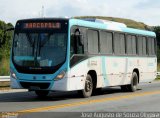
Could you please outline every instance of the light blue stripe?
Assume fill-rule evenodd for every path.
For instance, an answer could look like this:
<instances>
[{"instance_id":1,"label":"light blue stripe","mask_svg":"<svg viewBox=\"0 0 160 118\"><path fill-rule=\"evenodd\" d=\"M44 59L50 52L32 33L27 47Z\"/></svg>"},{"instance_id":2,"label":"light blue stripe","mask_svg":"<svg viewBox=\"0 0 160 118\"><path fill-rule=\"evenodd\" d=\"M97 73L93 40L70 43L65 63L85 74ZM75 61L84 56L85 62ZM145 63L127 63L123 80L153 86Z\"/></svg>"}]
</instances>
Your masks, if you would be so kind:
<instances>
[{"instance_id":1,"label":"light blue stripe","mask_svg":"<svg viewBox=\"0 0 160 118\"><path fill-rule=\"evenodd\" d=\"M106 67L106 57L103 56L101 59L102 59L102 72L104 80L105 86L109 85L108 78L106 72L107 72Z\"/></svg>"},{"instance_id":2,"label":"light blue stripe","mask_svg":"<svg viewBox=\"0 0 160 118\"><path fill-rule=\"evenodd\" d=\"M142 35L146 35L156 37L156 34L153 32L149 31L141 30L130 28L121 28L123 32L132 33Z\"/></svg>"},{"instance_id":3,"label":"light blue stripe","mask_svg":"<svg viewBox=\"0 0 160 118\"><path fill-rule=\"evenodd\" d=\"M14 56L14 59L18 61L25 60L31 60L29 61L34 60L34 57L32 56Z\"/></svg>"}]
</instances>

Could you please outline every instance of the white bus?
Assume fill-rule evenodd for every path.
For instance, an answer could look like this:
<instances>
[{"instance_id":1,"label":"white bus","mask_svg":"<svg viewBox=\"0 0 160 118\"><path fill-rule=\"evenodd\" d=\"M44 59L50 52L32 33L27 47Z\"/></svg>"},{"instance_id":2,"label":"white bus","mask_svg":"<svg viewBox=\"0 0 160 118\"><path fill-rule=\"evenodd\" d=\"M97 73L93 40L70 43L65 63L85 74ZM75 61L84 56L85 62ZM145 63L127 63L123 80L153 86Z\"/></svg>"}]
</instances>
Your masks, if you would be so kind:
<instances>
[{"instance_id":1,"label":"white bus","mask_svg":"<svg viewBox=\"0 0 160 118\"><path fill-rule=\"evenodd\" d=\"M127 91L136 91L138 84L142 82L150 82L156 78L157 68L156 45L156 36L154 32L147 31L129 28L124 24L113 22L99 20L79 19L46 18L41 19L33 19L19 20L16 24L14 35L10 64L11 74L11 87L19 89L22 88L28 89L35 92L39 97L44 97L48 95L49 91L76 91L84 97L89 97L98 89L99 89L111 86L121 86L121 89Z\"/></svg>"}]
</instances>

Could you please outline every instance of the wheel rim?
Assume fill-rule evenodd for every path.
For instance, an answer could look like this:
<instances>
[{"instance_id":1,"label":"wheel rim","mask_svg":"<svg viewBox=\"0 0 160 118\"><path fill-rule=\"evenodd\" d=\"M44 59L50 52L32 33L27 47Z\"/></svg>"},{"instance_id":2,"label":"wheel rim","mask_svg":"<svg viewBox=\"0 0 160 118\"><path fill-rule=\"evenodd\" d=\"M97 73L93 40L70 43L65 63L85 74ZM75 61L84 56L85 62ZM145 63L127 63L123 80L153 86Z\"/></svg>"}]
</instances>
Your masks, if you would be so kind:
<instances>
[{"instance_id":1,"label":"wheel rim","mask_svg":"<svg viewBox=\"0 0 160 118\"><path fill-rule=\"evenodd\" d=\"M133 79L133 88L136 89L137 89L138 81L136 76L134 76Z\"/></svg>"},{"instance_id":2,"label":"wheel rim","mask_svg":"<svg viewBox=\"0 0 160 118\"><path fill-rule=\"evenodd\" d=\"M85 90L86 92L90 92L92 89L92 83L90 79L86 79L85 86Z\"/></svg>"}]
</instances>

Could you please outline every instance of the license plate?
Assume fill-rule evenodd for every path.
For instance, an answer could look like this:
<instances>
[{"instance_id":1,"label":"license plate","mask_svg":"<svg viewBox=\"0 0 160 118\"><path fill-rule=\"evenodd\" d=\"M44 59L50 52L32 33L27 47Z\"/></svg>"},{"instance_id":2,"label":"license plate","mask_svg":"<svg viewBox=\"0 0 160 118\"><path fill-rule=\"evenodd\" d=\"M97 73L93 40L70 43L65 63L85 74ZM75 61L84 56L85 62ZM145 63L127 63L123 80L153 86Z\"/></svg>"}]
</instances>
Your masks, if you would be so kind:
<instances>
[{"instance_id":1,"label":"license plate","mask_svg":"<svg viewBox=\"0 0 160 118\"><path fill-rule=\"evenodd\" d=\"M36 86L30 86L30 88L28 89L33 90L40 90L40 88Z\"/></svg>"}]
</instances>

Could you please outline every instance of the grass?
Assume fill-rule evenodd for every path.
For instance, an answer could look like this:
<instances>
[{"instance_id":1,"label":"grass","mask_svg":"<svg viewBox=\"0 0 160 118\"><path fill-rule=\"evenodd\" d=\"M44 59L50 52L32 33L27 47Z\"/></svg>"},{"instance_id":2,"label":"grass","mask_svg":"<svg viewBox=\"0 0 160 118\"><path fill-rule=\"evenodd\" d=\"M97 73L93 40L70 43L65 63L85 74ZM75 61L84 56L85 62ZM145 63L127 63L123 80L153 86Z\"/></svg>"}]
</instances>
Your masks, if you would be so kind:
<instances>
[{"instance_id":1,"label":"grass","mask_svg":"<svg viewBox=\"0 0 160 118\"><path fill-rule=\"evenodd\" d=\"M141 22L138 22L130 19L118 18L113 17L115 18L111 17L108 17L98 16L77 16L79 17L74 17L79 19L84 18L94 18L106 20L118 22L126 24L128 27L133 28L142 29L146 29L147 30L151 28L151 27Z\"/></svg>"},{"instance_id":2,"label":"grass","mask_svg":"<svg viewBox=\"0 0 160 118\"><path fill-rule=\"evenodd\" d=\"M157 66L157 72L160 72L160 63L158 63ZM158 77L154 80L160 80L160 76L156 76Z\"/></svg>"},{"instance_id":3,"label":"grass","mask_svg":"<svg viewBox=\"0 0 160 118\"><path fill-rule=\"evenodd\" d=\"M154 80L160 80L160 76L156 76L158 77Z\"/></svg>"},{"instance_id":4,"label":"grass","mask_svg":"<svg viewBox=\"0 0 160 118\"><path fill-rule=\"evenodd\" d=\"M157 66L157 72L160 72L160 63L158 63Z\"/></svg>"},{"instance_id":5,"label":"grass","mask_svg":"<svg viewBox=\"0 0 160 118\"><path fill-rule=\"evenodd\" d=\"M3 57L0 62L0 76L4 76L9 75L10 70L9 67L9 58L5 58ZM7 89L9 88L10 84L10 82L0 82L0 90Z\"/></svg>"},{"instance_id":6,"label":"grass","mask_svg":"<svg viewBox=\"0 0 160 118\"><path fill-rule=\"evenodd\" d=\"M0 118L17 118L18 117L18 113L16 112L1 112L0 114Z\"/></svg>"},{"instance_id":7,"label":"grass","mask_svg":"<svg viewBox=\"0 0 160 118\"><path fill-rule=\"evenodd\" d=\"M9 58L2 58L2 60L0 62L0 76L10 75L9 74L10 71L9 66Z\"/></svg>"}]
</instances>

